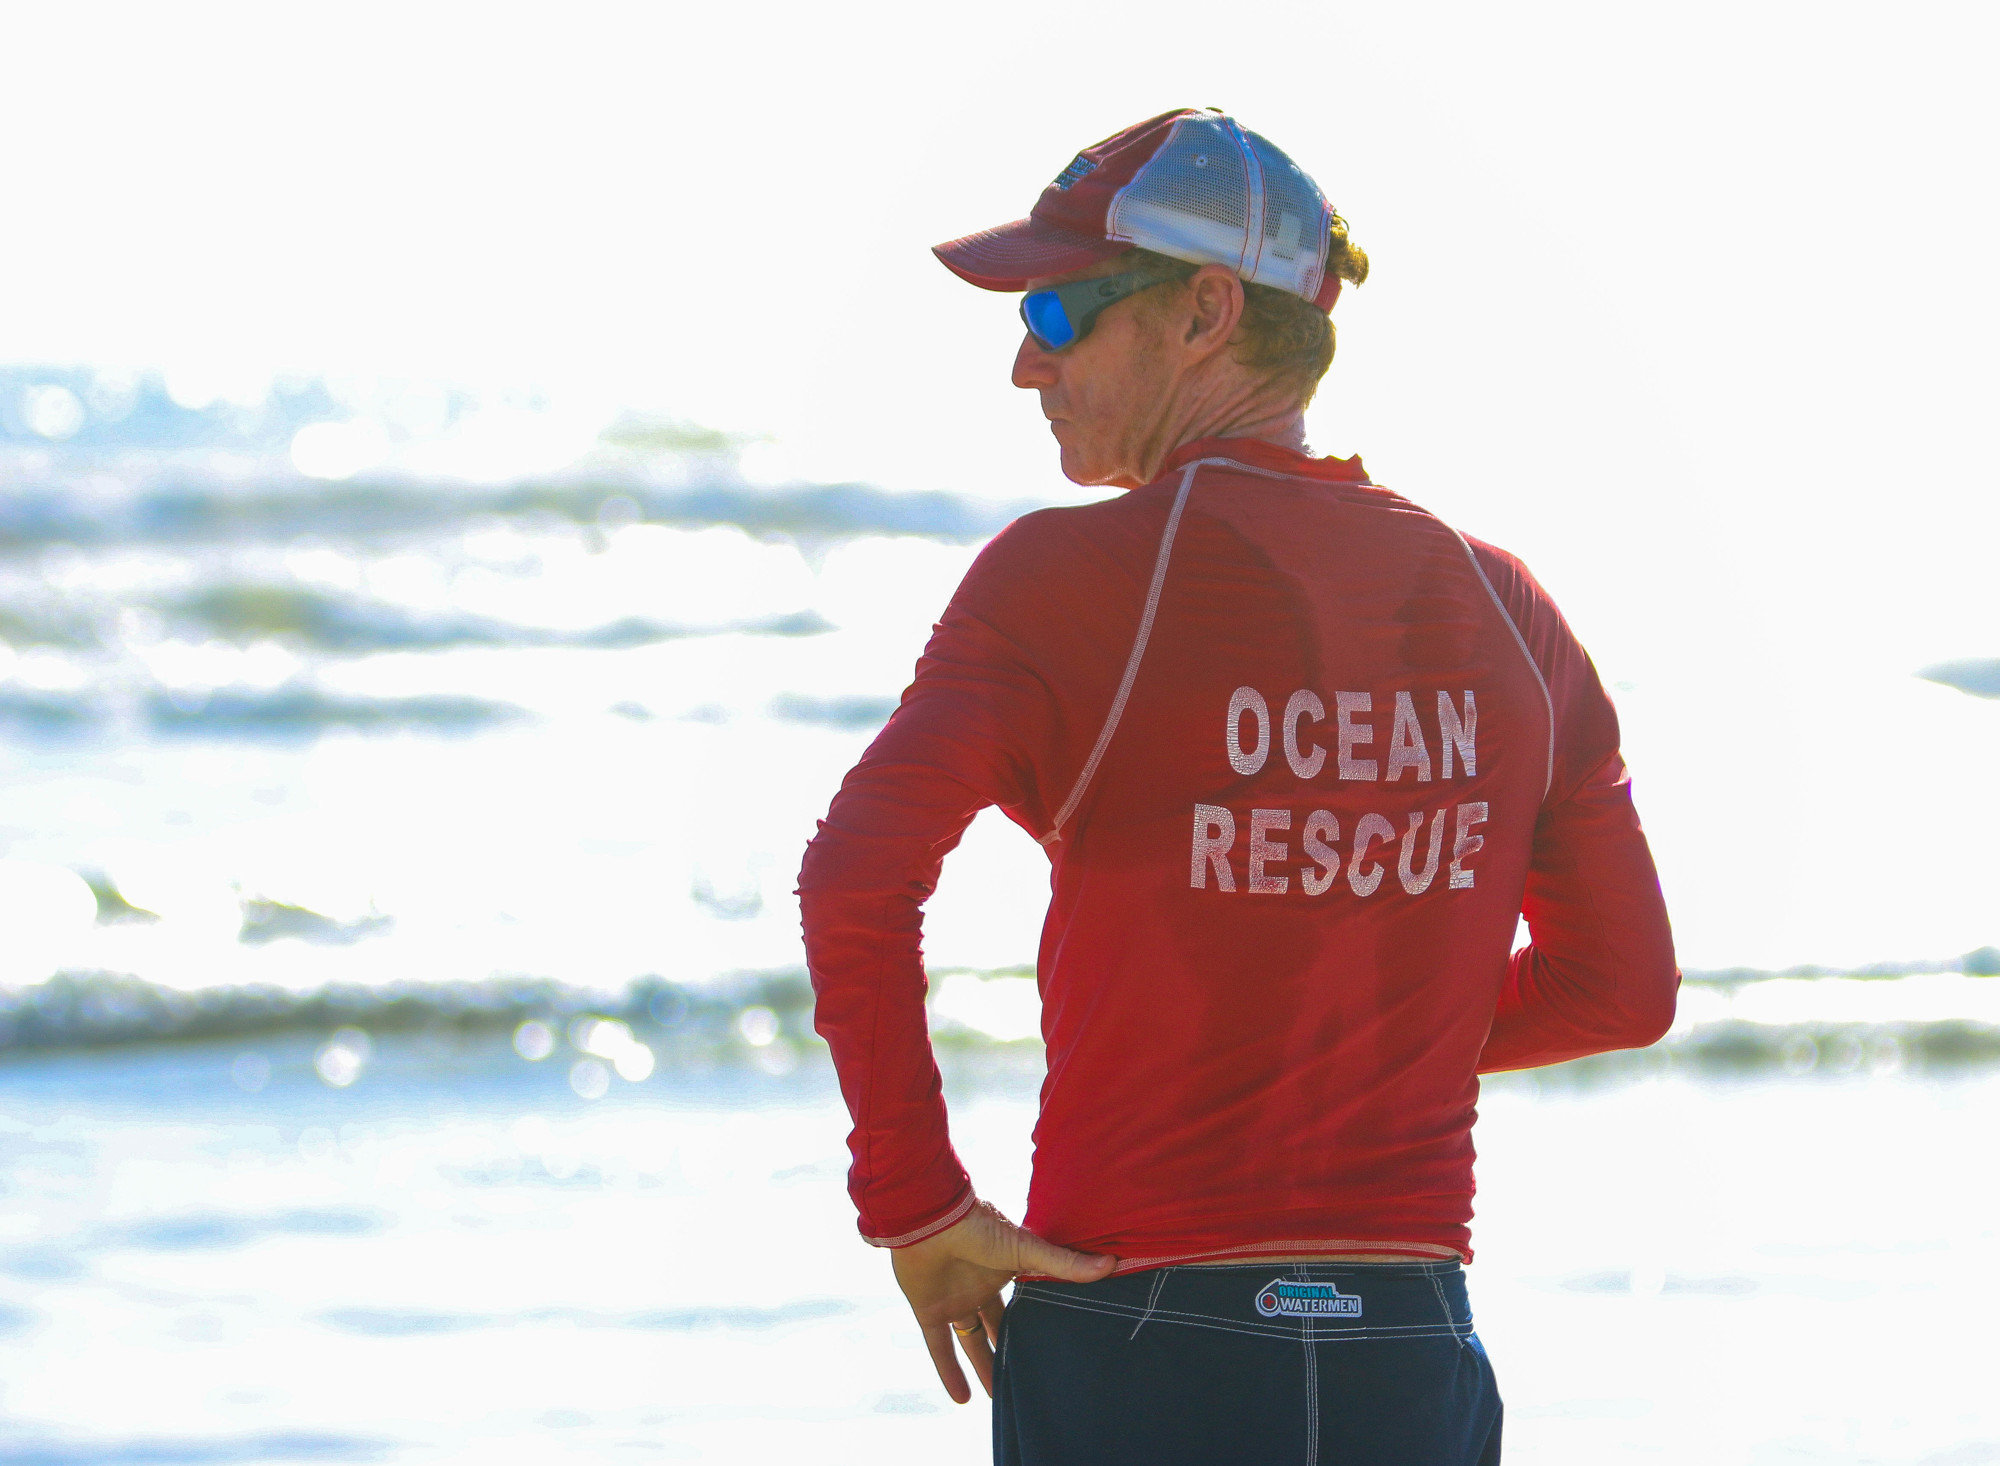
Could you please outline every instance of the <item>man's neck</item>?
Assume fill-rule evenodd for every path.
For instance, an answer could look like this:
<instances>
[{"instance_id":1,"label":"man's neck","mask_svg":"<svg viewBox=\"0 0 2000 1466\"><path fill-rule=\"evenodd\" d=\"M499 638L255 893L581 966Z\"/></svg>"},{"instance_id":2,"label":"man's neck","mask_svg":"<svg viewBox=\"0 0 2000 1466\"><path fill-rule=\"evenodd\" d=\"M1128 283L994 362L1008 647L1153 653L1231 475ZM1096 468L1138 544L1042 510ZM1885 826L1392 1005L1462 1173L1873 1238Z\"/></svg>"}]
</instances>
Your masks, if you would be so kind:
<instances>
[{"instance_id":1,"label":"man's neck","mask_svg":"<svg viewBox=\"0 0 2000 1466\"><path fill-rule=\"evenodd\" d=\"M1242 418L1218 427L1191 427L1174 445L1169 454L1188 443L1207 438L1248 438L1267 442L1296 451L1304 451L1306 444L1305 426L1302 409L1294 407L1262 416Z\"/></svg>"},{"instance_id":2,"label":"man's neck","mask_svg":"<svg viewBox=\"0 0 2000 1466\"><path fill-rule=\"evenodd\" d=\"M1302 408L1289 406L1275 411L1243 413L1216 420L1196 416L1175 435L1162 437L1163 448L1142 467L1143 476L1119 487L1137 487L1158 477L1166 462L1181 448L1190 443L1206 439L1254 439L1299 452L1306 451L1305 427Z\"/></svg>"}]
</instances>

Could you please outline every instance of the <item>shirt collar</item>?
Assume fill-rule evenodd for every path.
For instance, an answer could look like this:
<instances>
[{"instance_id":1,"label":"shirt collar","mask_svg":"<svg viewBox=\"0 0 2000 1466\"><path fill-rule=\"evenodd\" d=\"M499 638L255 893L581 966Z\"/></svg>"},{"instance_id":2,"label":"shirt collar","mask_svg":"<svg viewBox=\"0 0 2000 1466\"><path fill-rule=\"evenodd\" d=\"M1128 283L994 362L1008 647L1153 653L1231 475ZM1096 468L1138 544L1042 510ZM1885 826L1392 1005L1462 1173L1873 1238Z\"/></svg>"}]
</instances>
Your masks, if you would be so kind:
<instances>
[{"instance_id":1,"label":"shirt collar","mask_svg":"<svg viewBox=\"0 0 2000 1466\"><path fill-rule=\"evenodd\" d=\"M1204 438L1184 444L1171 453L1162 468L1161 477L1194 461L1205 458L1223 458L1275 472L1333 482L1370 483L1359 455L1343 459L1311 456L1298 450L1260 439L1246 438Z\"/></svg>"}]
</instances>

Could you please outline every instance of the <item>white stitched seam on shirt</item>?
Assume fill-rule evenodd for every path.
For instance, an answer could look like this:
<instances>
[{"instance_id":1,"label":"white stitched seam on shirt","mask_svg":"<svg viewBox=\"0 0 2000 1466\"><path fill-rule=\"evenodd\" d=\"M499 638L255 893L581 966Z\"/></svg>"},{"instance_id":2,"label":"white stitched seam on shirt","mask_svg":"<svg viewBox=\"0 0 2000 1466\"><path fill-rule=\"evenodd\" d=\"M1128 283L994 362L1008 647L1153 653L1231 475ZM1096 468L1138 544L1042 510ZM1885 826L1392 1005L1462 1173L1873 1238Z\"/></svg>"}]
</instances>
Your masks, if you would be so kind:
<instances>
[{"instance_id":1,"label":"white stitched seam on shirt","mask_svg":"<svg viewBox=\"0 0 2000 1466\"><path fill-rule=\"evenodd\" d=\"M1470 545L1456 529L1440 520L1440 524L1458 541L1474 571L1511 633L1535 677L1547 708L1549 733L1545 777L1545 798L1552 787L1555 726L1552 700L1544 677L1512 616L1490 582ZM1227 458L1203 459L1192 467L1215 464L1241 472L1279 480L1310 480L1309 476L1266 469ZM1360 487L1379 487L1365 481ZM1054 837L1053 833L1042 840L1044 844ZM1426 511L1419 510L1430 518L1437 518ZM1058 831L1062 822L1059 818L1056 827Z\"/></svg>"},{"instance_id":2,"label":"white stitched seam on shirt","mask_svg":"<svg viewBox=\"0 0 2000 1466\"><path fill-rule=\"evenodd\" d=\"M980 1199L974 1192L966 1192L966 1199L928 1226L921 1226L912 1232L905 1232L900 1236L862 1236L862 1241L874 1248L905 1248L914 1242L922 1242L926 1236L935 1236L968 1214Z\"/></svg>"},{"instance_id":3,"label":"white stitched seam on shirt","mask_svg":"<svg viewBox=\"0 0 2000 1466\"><path fill-rule=\"evenodd\" d=\"M1054 818L1051 830L1039 841L1045 846L1060 838L1061 830L1078 806L1107 749L1124 711L1152 630L1178 525L1197 470L1210 460L1200 460L1187 466L1164 529L1142 616L1119 687L1093 749L1068 796Z\"/></svg>"},{"instance_id":4,"label":"white stitched seam on shirt","mask_svg":"<svg viewBox=\"0 0 2000 1466\"><path fill-rule=\"evenodd\" d=\"M1381 1253L1394 1257L1432 1256L1442 1261L1465 1261L1465 1253L1445 1245L1409 1242L1383 1242L1348 1239L1313 1239L1297 1241L1276 1241L1248 1244L1185 1254L1120 1259L1113 1274L1147 1267L1192 1263L1197 1259L1203 1260L1249 1254L1247 1262L1254 1262L1257 1255L1325 1252Z\"/></svg>"},{"instance_id":5,"label":"white stitched seam on shirt","mask_svg":"<svg viewBox=\"0 0 2000 1466\"><path fill-rule=\"evenodd\" d=\"M1548 716L1549 735L1544 800L1552 789L1555 740L1555 723L1552 700L1546 681L1511 614L1486 575L1470 545L1459 532L1446 525L1465 553L1468 560L1509 630L1534 675L1543 697Z\"/></svg>"}]
</instances>

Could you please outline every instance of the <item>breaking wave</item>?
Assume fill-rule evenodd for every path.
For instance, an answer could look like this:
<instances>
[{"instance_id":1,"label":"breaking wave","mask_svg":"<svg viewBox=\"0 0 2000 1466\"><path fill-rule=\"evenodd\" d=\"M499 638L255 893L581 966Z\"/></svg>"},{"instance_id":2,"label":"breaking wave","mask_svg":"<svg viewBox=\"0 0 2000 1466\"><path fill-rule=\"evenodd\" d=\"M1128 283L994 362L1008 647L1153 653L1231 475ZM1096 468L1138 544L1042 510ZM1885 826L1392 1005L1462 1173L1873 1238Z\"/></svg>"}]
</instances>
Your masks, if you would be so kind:
<instances>
[{"instance_id":1,"label":"breaking wave","mask_svg":"<svg viewBox=\"0 0 2000 1466\"><path fill-rule=\"evenodd\" d=\"M443 694L400 697L366 697L334 695L304 683L264 690L233 687L150 692L133 701L107 691L39 692L0 688L0 733L30 743L64 743L136 729L158 738L297 742L337 729L367 733L418 732L463 736L531 718L526 709L497 700Z\"/></svg>"},{"instance_id":2,"label":"breaking wave","mask_svg":"<svg viewBox=\"0 0 2000 1466\"><path fill-rule=\"evenodd\" d=\"M782 694L771 702L770 715L780 721L855 730L874 729L884 724L897 707L897 699L885 697L845 696L819 698L793 694Z\"/></svg>"},{"instance_id":3,"label":"breaking wave","mask_svg":"<svg viewBox=\"0 0 2000 1466\"><path fill-rule=\"evenodd\" d=\"M759 535L823 541L873 535L919 536L962 543L984 540L1034 504L1000 505L941 492L898 493L855 484L769 488L723 482L688 488L657 488L616 479L489 489L445 483L318 484L274 467L282 488L191 483L83 494L66 485L0 491L0 551L60 543L82 546L277 541L308 535L365 543L436 534L480 517L567 522L579 526L640 522L679 527L736 526Z\"/></svg>"},{"instance_id":4,"label":"breaking wave","mask_svg":"<svg viewBox=\"0 0 2000 1466\"><path fill-rule=\"evenodd\" d=\"M64 973L28 988L0 989L0 1059L29 1053L180 1041L247 1040L280 1035L373 1034L506 1033L533 1024L592 1053L580 1031L613 1019L658 1053L665 1067L768 1056L774 1045L790 1054L816 1050L810 982L800 969L735 974L711 984L688 984L648 974L611 993L533 977L496 976L480 982L336 984L305 992L249 984L182 991L118 973ZM2000 1062L2000 984L1952 972L1900 994L1882 979L1818 979L1846 986L1845 1001L1795 988L1800 979L1758 979L1765 991L1744 995L1742 984L1689 983L1683 990L1683 1021L1652 1049L1609 1053L1538 1072L1537 1084L1681 1067L1705 1072L1868 1073ZM942 1050L1034 1047L1015 1030L995 1035L967 1019L950 980L932 983L932 1030ZM1007 988L1007 1001L1032 1006L1033 980L1012 973L959 976ZM257 917L275 924L298 914L290 907ZM1524 1082L1526 1076L1501 1076L1494 1083ZM1962 984L1979 984L1968 1004Z\"/></svg>"},{"instance_id":5,"label":"breaking wave","mask_svg":"<svg viewBox=\"0 0 2000 1466\"><path fill-rule=\"evenodd\" d=\"M710 627L690 627L632 615L579 630L526 625L464 613L427 613L362 596L297 585L238 584L212 587L158 607L166 625L191 636L240 642L268 637L338 654L479 647L625 649L691 636L729 632L782 636L808 636L833 629L829 621L809 611L732 622Z\"/></svg>"},{"instance_id":6,"label":"breaking wave","mask_svg":"<svg viewBox=\"0 0 2000 1466\"><path fill-rule=\"evenodd\" d=\"M668 1049L744 1047L742 1016L752 1009L771 1015L770 1033L756 1035L767 1044L780 1035L802 1042L810 1037L811 988L800 970L741 974L709 987L679 984L657 976L641 977L613 995L540 978L498 976L480 982L446 983L337 984L302 993L268 986L215 986L188 992L115 973L63 973L28 988L0 988L0 1054L177 1041L225 1039L355 1028L373 1033L507 1030L534 1019L561 1028L580 1018L616 1019Z\"/></svg>"},{"instance_id":7,"label":"breaking wave","mask_svg":"<svg viewBox=\"0 0 2000 1466\"><path fill-rule=\"evenodd\" d=\"M814 600L825 559L851 540L965 545L985 539L1025 508L940 493L894 493L856 484L755 485L742 476L736 439L681 424L621 419L555 469L511 459L512 476L491 484L453 475L447 458L395 455L338 479L310 476L299 446L317 431L370 422L407 448L443 442L485 410L465 394L407 384L358 406L322 381L274 384L259 403L187 405L160 378L69 369L0 367L0 740L30 744L203 739L295 743L334 729L469 734L518 722L571 701L562 652L619 653L718 635L793 641L840 630ZM881 723L890 708L879 696L782 697L765 711L777 721L851 731ZM399 655L431 659L369 683L362 697L336 665ZM614 692L599 703L643 719L647 701ZM406 431L414 400L430 426Z\"/></svg>"}]
</instances>

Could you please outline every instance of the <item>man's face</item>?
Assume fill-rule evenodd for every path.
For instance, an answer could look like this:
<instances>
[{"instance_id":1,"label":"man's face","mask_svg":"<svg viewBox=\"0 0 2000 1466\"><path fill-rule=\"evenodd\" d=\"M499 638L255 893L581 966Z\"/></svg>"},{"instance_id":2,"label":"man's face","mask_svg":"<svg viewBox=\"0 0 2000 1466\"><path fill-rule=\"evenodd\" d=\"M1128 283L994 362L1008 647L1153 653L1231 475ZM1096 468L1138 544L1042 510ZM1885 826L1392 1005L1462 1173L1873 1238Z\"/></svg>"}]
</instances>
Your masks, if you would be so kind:
<instances>
[{"instance_id":1,"label":"man's face","mask_svg":"<svg viewBox=\"0 0 2000 1466\"><path fill-rule=\"evenodd\" d=\"M1060 352L1048 352L1026 333L1012 369L1013 385L1039 392L1042 410L1059 445L1063 474L1077 484L1136 487L1146 481L1143 466L1163 425L1175 363L1152 296L1177 287L1163 285L1115 303L1098 315L1089 335ZM1029 281L1030 291L1123 272L1127 263L1116 258L1073 273Z\"/></svg>"}]
</instances>

